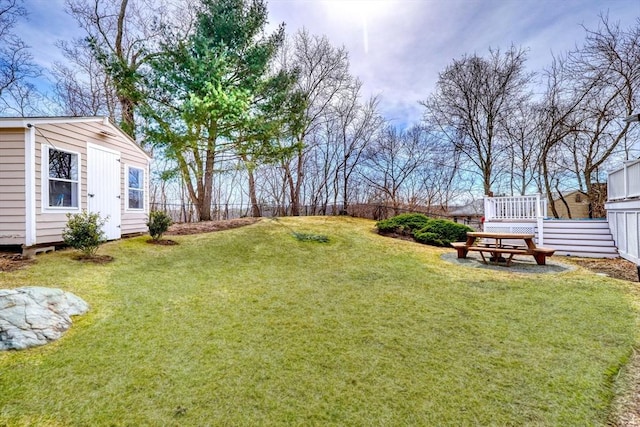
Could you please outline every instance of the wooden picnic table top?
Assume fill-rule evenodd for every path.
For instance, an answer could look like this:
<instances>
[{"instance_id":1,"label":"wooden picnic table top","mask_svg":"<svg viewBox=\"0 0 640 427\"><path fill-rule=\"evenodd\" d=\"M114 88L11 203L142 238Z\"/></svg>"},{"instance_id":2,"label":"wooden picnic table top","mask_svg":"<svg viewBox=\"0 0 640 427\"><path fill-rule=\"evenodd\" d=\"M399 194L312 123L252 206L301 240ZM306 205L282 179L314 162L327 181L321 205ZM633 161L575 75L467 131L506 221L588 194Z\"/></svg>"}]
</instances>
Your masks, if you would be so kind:
<instances>
[{"instance_id":1,"label":"wooden picnic table top","mask_svg":"<svg viewBox=\"0 0 640 427\"><path fill-rule=\"evenodd\" d=\"M537 248L534 239L535 235L532 233L515 233L493 232L467 232L467 239L465 243L459 242L450 243L458 252L458 258L466 258L468 251L479 251L483 261L486 265L485 252L492 255L491 260L497 263L502 258L500 254L510 254L506 261L506 266L510 265L514 255L532 255L535 259L538 265L546 265L546 257L552 256L555 250L550 248ZM503 240L511 240L514 239L522 239L527 247L523 247L510 244L504 244ZM476 245L478 239L495 239L495 243L484 243Z\"/></svg>"},{"instance_id":2,"label":"wooden picnic table top","mask_svg":"<svg viewBox=\"0 0 640 427\"><path fill-rule=\"evenodd\" d=\"M467 237L482 238L505 239L533 239L536 235L529 233L515 233L493 232L467 232Z\"/></svg>"}]
</instances>

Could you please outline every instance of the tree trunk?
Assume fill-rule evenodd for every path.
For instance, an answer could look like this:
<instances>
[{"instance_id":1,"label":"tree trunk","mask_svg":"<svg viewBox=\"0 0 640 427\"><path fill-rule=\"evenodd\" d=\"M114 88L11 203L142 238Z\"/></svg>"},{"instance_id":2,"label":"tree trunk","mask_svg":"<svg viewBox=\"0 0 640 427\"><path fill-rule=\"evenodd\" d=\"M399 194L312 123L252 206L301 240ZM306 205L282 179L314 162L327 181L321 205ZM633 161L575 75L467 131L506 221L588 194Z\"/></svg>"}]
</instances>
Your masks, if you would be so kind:
<instances>
[{"instance_id":1,"label":"tree trunk","mask_svg":"<svg viewBox=\"0 0 640 427\"><path fill-rule=\"evenodd\" d=\"M287 167L287 171L290 184L291 202L291 216L300 216L300 194L302 181L304 173L303 172L303 153L301 149L298 152L298 163L296 169L296 179L294 183L289 169Z\"/></svg>"},{"instance_id":2,"label":"tree trunk","mask_svg":"<svg viewBox=\"0 0 640 427\"><path fill-rule=\"evenodd\" d=\"M201 201L199 211L200 221L209 221L213 219L211 209L212 202L213 184L215 153L214 149L215 145L215 139L208 141L208 147L205 156L205 162L203 174L198 196Z\"/></svg>"},{"instance_id":3,"label":"tree trunk","mask_svg":"<svg viewBox=\"0 0 640 427\"><path fill-rule=\"evenodd\" d=\"M586 192L589 200L589 218L602 218L606 217L606 211L604 207L604 204L606 200L606 191L602 191L603 189L603 184L596 184L594 185L591 181L591 174L585 171L585 176Z\"/></svg>"},{"instance_id":4,"label":"tree trunk","mask_svg":"<svg viewBox=\"0 0 640 427\"><path fill-rule=\"evenodd\" d=\"M135 120L134 116L135 108L135 104L131 99L126 96L119 96L119 102L121 106L121 121L120 126L123 131L128 134L131 138L135 140Z\"/></svg>"},{"instance_id":5,"label":"tree trunk","mask_svg":"<svg viewBox=\"0 0 640 427\"><path fill-rule=\"evenodd\" d=\"M489 163L488 162L485 166L483 173L483 184L484 194L490 194L491 192L491 167Z\"/></svg>"},{"instance_id":6,"label":"tree trunk","mask_svg":"<svg viewBox=\"0 0 640 427\"><path fill-rule=\"evenodd\" d=\"M261 210L258 201L256 193L255 177L253 171L250 167L247 167L248 177L248 182L249 188L248 186L250 200L251 204L251 215L256 218L261 217Z\"/></svg>"},{"instance_id":7,"label":"tree trunk","mask_svg":"<svg viewBox=\"0 0 640 427\"><path fill-rule=\"evenodd\" d=\"M115 54L121 67L127 69L127 73L120 75L118 79L114 78L118 100L121 107L121 121L120 126L131 138L135 139L135 125L134 112L136 106L131 93L127 93L126 88L133 85L130 80L135 73L135 60L130 62L128 61L123 43L125 35L126 13L129 0L122 0L117 19L117 29L114 44ZM96 8L98 3L96 0Z\"/></svg>"},{"instance_id":8,"label":"tree trunk","mask_svg":"<svg viewBox=\"0 0 640 427\"><path fill-rule=\"evenodd\" d=\"M195 178L196 186L194 187L189 167L184 157L179 154L177 159L182 178L185 184L190 198L198 214L198 221L209 221L212 219L211 212L212 193L213 181L213 169L215 154L212 150L208 150L206 154L205 167L204 172L199 166Z\"/></svg>"},{"instance_id":9,"label":"tree trunk","mask_svg":"<svg viewBox=\"0 0 640 427\"><path fill-rule=\"evenodd\" d=\"M553 218L560 218L556 208L552 195L552 189L550 181L548 166L548 154L545 150L541 158L542 160L543 176L545 191L547 195L548 202L552 212Z\"/></svg>"},{"instance_id":10,"label":"tree trunk","mask_svg":"<svg viewBox=\"0 0 640 427\"><path fill-rule=\"evenodd\" d=\"M558 187L559 186L559 182L556 182L556 190L558 193L559 197L561 201L564 205L567 211L568 218L572 220L572 216L569 204L568 203L561 192Z\"/></svg>"},{"instance_id":11,"label":"tree trunk","mask_svg":"<svg viewBox=\"0 0 640 427\"><path fill-rule=\"evenodd\" d=\"M295 184L293 180L293 177L291 173L291 169L289 164L283 164L283 168L285 173L285 180L287 181L289 189L290 197L291 211L291 215L293 216L297 215L293 212L297 212L298 200L296 197Z\"/></svg>"},{"instance_id":12,"label":"tree trunk","mask_svg":"<svg viewBox=\"0 0 640 427\"><path fill-rule=\"evenodd\" d=\"M340 213L341 215L345 215L347 214L348 204L348 184L349 176L345 173L343 176L343 205Z\"/></svg>"}]
</instances>

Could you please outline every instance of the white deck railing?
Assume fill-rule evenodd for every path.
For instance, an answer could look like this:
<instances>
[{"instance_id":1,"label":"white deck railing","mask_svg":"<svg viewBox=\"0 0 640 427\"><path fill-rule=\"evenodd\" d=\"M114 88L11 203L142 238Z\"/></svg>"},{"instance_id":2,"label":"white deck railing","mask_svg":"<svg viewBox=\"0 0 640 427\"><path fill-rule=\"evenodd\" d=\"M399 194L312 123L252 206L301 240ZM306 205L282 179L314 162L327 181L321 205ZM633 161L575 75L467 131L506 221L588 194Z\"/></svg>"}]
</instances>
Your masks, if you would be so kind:
<instances>
[{"instance_id":1,"label":"white deck railing","mask_svg":"<svg viewBox=\"0 0 640 427\"><path fill-rule=\"evenodd\" d=\"M607 181L608 201L628 199L629 198L640 197L640 159L632 161L625 162L622 168L620 168L609 173Z\"/></svg>"},{"instance_id":2,"label":"white deck railing","mask_svg":"<svg viewBox=\"0 0 640 427\"><path fill-rule=\"evenodd\" d=\"M540 246L544 244L543 220L547 215L547 202L546 198L541 197L541 194L527 196L515 196L495 197L485 196L484 200L485 232L489 226L495 228L496 224L487 224L493 222L505 221L516 222L521 221L526 223L521 225L521 227L536 221L537 227L537 239ZM533 226L527 226L533 228Z\"/></svg>"},{"instance_id":3,"label":"white deck railing","mask_svg":"<svg viewBox=\"0 0 640 427\"><path fill-rule=\"evenodd\" d=\"M540 194L528 196L484 197L484 212L486 221L497 220L535 220L546 217L547 211L547 202L546 198L542 198Z\"/></svg>"}]
</instances>

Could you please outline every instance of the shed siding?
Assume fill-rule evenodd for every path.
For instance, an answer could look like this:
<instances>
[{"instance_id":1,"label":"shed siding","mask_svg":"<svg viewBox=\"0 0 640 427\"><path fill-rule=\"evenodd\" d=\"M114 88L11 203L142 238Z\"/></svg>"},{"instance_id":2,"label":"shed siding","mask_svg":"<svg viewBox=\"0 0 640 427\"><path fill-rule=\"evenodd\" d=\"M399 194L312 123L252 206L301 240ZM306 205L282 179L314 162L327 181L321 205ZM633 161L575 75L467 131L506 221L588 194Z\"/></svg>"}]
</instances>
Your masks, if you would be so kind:
<instances>
[{"instance_id":1,"label":"shed siding","mask_svg":"<svg viewBox=\"0 0 640 427\"><path fill-rule=\"evenodd\" d=\"M565 199L568 205L573 219L583 219L589 217L589 201L587 196L577 190L564 196ZM560 219L568 219L569 217L566 206L560 199L555 199L555 207ZM548 216L551 217L553 216L550 206L548 208ZM576 201L579 197L580 201Z\"/></svg>"},{"instance_id":2,"label":"shed siding","mask_svg":"<svg viewBox=\"0 0 640 427\"><path fill-rule=\"evenodd\" d=\"M37 126L35 135L36 143L36 216L36 242L40 244L62 242L62 232L67 222L66 213L78 213L86 207L86 192L84 185L86 178L85 164L86 160L86 142L64 128L69 125L59 124L42 124ZM43 145L53 146L53 147L78 153L81 161L80 168L80 207L76 209L66 209L59 212L49 212L43 211L43 206L46 210L47 202L42 200L43 194L42 188L47 171L42 169Z\"/></svg>"},{"instance_id":3,"label":"shed siding","mask_svg":"<svg viewBox=\"0 0 640 427\"><path fill-rule=\"evenodd\" d=\"M145 159L136 159L127 155L123 151L122 156L123 162L122 173L123 175L121 180L123 188L122 199L123 203L122 222L121 230L123 235L137 233L144 233L148 231L146 224L148 216L149 204L149 190L150 168ZM128 194L128 178L126 175L126 165L139 168L144 170L145 189L144 196L144 211L135 210L133 211L126 209Z\"/></svg>"},{"instance_id":4,"label":"shed siding","mask_svg":"<svg viewBox=\"0 0 640 427\"><path fill-rule=\"evenodd\" d=\"M25 237L25 159L24 155L25 133L24 129L0 129L0 245L6 245L23 244Z\"/></svg>"},{"instance_id":5,"label":"shed siding","mask_svg":"<svg viewBox=\"0 0 640 427\"><path fill-rule=\"evenodd\" d=\"M147 158L134 147L130 141L119 135L114 135L114 130L100 122L69 122L71 123L39 125L36 134L36 205L37 243L47 243L60 242L62 238L62 231L67 221L66 212L78 212L87 208L87 192L86 188L87 176L87 142L121 152L121 234L127 234L146 231L146 212L127 212L125 208L126 183L125 170L125 164L135 166L146 170L148 179L148 171ZM41 161L43 145L52 145L58 148L75 152L80 155L80 209L59 212L49 212L43 211L42 193L43 177ZM145 194L145 206L148 206L148 194ZM101 134L102 130L112 135Z\"/></svg>"}]
</instances>

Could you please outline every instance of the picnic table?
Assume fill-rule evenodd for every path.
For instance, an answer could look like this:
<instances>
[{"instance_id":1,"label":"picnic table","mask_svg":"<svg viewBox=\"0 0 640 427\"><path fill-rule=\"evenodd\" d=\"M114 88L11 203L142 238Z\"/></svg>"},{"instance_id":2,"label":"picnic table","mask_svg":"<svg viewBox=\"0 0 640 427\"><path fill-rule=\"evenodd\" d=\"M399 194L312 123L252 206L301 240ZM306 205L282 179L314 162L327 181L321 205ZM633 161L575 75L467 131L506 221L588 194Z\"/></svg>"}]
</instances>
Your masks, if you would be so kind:
<instances>
[{"instance_id":1,"label":"picnic table","mask_svg":"<svg viewBox=\"0 0 640 427\"><path fill-rule=\"evenodd\" d=\"M555 249L535 246L534 238L534 234L524 233L480 232L467 232L467 237L466 242L455 242L450 245L457 250L458 258L466 258L469 251L475 251L479 252L484 263L488 264L485 254L490 254L490 261L497 263L504 260L509 267L514 255L532 255L538 265L546 265L546 257L554 255ZM503 257L508 254L508 258Z\"/></svg>"}]
</instances>

